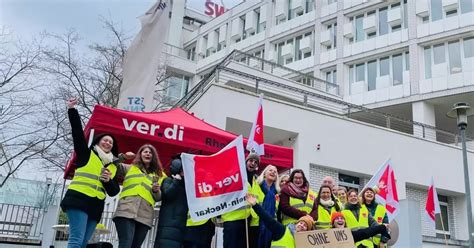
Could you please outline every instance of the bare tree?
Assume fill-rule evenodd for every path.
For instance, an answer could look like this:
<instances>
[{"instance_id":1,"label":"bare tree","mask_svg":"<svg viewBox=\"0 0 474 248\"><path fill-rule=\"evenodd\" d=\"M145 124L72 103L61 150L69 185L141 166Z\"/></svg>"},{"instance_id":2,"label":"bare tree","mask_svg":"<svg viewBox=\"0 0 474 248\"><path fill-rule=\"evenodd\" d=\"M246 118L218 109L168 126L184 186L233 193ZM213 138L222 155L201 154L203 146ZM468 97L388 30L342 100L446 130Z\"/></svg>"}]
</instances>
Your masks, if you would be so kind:
<instances>
[{"instance_id":1,"label":"bare tree","mask_svg":"<svg viewBox=\"0 0 474 248\"><path fill-rule=\"evenodd\" d=\"M81 119L85 124L89 119L95 105L99 104L117 108L120 90L123 80L123 63L127 48L132 38L114 23L108 20L102 19L105 31L109 34L109 38L105 44L95 43L87 47L87 53L80 53L80 37L76 31L70 30L63 35L47 34L48 39L52 40L51 44L58 44L43 50L44 58L41 65L41 69L49 79L51 84L47 94L51 103L47 108L52 123L58 126L60 137L47 152L42 154L43 158L47 161L46 168L53 170L64 170L72 151L72 140L70 136L70 127L68 122L64 120L66 116L65 111L65 100L71 97L78 97ZM157 85L162 84L168 77L165 65L158 67ZM160 94L163 87L155 93Z\"/></svg>"},{"instance_id":2,"label":"bare tree","mask_svg":"<svg viewBox=\"0 0 474 248\"><path fill-rule=\"evenodd\" d=\"M41 85L36 79L36 73L37 65L41 57L41 42L34 41L30 43L25 43L18 40L12 40L12 35L3 26L0 30L0 146L0 166L3 176L0 182L0 187L4 185L6 181L10 176L14 175L17 170L26 163L40 158L42 153L50 147L55 141L59 134L40 114L41 96L35 96Z\"/></svg>"}]
</instances>

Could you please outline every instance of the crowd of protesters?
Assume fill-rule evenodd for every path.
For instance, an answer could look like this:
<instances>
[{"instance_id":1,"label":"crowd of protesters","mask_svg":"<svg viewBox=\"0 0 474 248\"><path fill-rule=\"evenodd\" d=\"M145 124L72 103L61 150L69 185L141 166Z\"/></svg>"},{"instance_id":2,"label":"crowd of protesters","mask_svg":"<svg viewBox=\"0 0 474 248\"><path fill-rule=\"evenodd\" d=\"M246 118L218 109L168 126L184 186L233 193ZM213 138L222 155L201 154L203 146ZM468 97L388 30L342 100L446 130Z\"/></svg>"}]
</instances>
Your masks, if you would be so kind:
<instances>
[{"instance_id":1,"label":"crowd of protesters","mask_svg":"<svg viewBox=\"0 0 474 248\"><path fill-rule=\"evenodd\" d=\"M91 147L87 145L78 111L74 108L78 100L72 99L67 102L76 159L76 169L74 177L61 203L61 207L68 217L70 226L68 248L82 248L86 246L100 220L104 207L104 202L107 195L114 196L120 193L118 205L113 218L119 239L119 248L140 247L153 224L155 203L161 202L154 247L173 248L187 247L194 248L209 248L215 233L216 218L194 222L190 218L186 197L182 164L178 158L171 161L169 177L165 174L157 150L151 145L145 144L135 153L118 154L118 144L112 134L104 133L94 138ZM350 228L357 248L364 247L384 247L390 238L386 211L383 205L378 204L375 199L377 189L367 188L359 196L357 190L337 186L334 179L328 176L323 178L319 190L313 190L303 171L299 169L293 170L290 175L279 176L277 169L274 165L267 165L259 175L260 157L252 153L246 157L247 182L248 188L247 205L236 210L221 215L219 219L223 227L223 244L225 248L240 248L295 247L294 232L306 231L315 229ZM122 191L120 190L118 178L124 178ZM133 160L132 164L124 164L124 160Z\"/></svg>"}]
</instances>

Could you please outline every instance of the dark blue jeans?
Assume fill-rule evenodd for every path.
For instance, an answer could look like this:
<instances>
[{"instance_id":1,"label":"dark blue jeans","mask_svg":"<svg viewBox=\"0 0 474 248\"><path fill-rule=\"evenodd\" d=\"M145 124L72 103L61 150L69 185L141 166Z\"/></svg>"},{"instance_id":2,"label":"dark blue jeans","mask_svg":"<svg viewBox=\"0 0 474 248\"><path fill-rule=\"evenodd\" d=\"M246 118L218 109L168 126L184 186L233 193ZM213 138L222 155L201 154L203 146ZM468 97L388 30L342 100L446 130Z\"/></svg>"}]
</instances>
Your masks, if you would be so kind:
<instances>
[{"instance_id":1,"label":"dark blue jeans","mask_svg":"<svg viewBox=\"0 0 474 248\"><path fill-rule=\"evenodd\" d=\"M238 220L236 221L228 221L223 223L223 234L224 248L245 248L246 246L246 235L245 220Z\"/></svg>"},{"instance_id":2,"label":"dark blue jeans","mask_svg":"<svg viewBox=\"0 0 474 248\"><path fill-rule=\"evenodd\" d=\"M66 212L69 222L69 231L68 248L85 248L92 235L96 228L97 221L89 218L88 214L83 211L75 209L68 209Z\"/></svg>"},{"instance_id":3,"label":"dark blue jeans","mask_svg":"<svg viewBox=\"0 0 474 248\"><path fill-rule=\"evenodd\" d=\"M119 240L119 248L140 248L145 239L149 229L151 228L148 226L136 221L135 220L121 217L115 217L113 220L115 224Z\"/></svg>"}]
</instances>

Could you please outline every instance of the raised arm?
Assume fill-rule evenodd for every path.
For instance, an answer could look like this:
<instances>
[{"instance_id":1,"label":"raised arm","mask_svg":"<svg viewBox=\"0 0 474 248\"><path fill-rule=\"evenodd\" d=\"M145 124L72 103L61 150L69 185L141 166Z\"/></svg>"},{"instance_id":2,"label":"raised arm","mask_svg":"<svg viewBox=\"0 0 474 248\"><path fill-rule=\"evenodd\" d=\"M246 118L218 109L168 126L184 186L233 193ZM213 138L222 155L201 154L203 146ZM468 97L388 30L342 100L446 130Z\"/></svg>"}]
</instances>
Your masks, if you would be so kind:
<instances>
[{"instance_id":1,"label":"raised arm","mask_svg":"<svg viewBox=\"0 0 474 248\"><path fill-rule=\"evenodd\" d=\"M276 241L282 238L286 230L286 227L282 224L277 221L264 210L260 205L256 203L256 197L250 194L247 194L247 202L249 203L265 225L265 227L269 229L272 233L272 240Z\"/></svg>"},{"instance_id":2,"label":"raised arm","mask_svg":"<svg viewBox=\"0 0 474 248\"><path fill-rule=\"evenodd\" d=\"M68 111L68 115L71 126L72 136L73 140L74 150L76 154L76 167L81 167L87 164L91 152L87 145L85 138L83 129L79 114L75 106L78 100L76 99L70 99L67 101Z\"/></svg>"}]
</instances>

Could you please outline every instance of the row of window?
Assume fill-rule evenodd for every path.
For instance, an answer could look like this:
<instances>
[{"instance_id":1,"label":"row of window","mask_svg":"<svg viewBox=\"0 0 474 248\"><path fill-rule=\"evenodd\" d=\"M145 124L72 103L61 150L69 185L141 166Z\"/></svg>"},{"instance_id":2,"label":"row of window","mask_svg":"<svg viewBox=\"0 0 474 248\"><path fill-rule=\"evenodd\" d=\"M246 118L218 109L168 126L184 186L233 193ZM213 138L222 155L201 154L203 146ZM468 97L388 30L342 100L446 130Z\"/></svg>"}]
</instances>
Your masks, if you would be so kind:
<instances>
[{"instance_id":1,"label":"row of window","mask_svg":"<svg viewBox=\"0 0 474 248\"><path fill-rule=\"evenodd\" d=\"M350 84L362 81L367 82L367 91L376 90L376 85L377 77L380 77L388 75L392 80L392 86L403 84L403 70L408 71L410 66L409 61L409 55L408 51L403 53L396 54L389 56L383 57L366 62L353 65L349 65L349 80Z\"/></svg>"},{"instance_id":2,"label":"row of window","mask_svg":"<svg viewBox=\"0 0 474 248\"><path fill-rule=\"evenodd\" d=\"M310 51L305 51L300 49L300 43L302 39L308 37L312 40L313 33L312 31L301 35L294 37L282 42L280 42L274 45L274 48L276 56L276 62L280 65L284 65L309 57L313 55L313 49L310 49ZM282 49L285 47L290 47L290 51L285 51L291 53L291 55L283 54L284 50Z\"/></svg>"},{"instance_id":3,"label":"row of window","mask_svg":"<svg viewBox=\"0 0 474 248\"><path fill-rule=\"evenodd\" d=\"M471 37L458 40L427 46L424 47L424 59L425 79L433 78L433 68L437 65L443 64L447 64L448 70L450 74L462 72L462 58L470 58L474 57L474 37ZM442 71L438 71L443 75L446 74Z\"/></svg>"},{"instance_id":4,"label":"row of window","mask_svg":"<svg viewBox=\"0 0 474 248\"><path fill-rule=\"evenodd\" d=\"M421 17L424 24L430 21L436 21L445 18L457 15L458 13L458 7L453 8L449 9L444 9L443 6L443 0L430 0L429 4L430 12L429 10L429 15ZM459 5L461 14L467 13L473 11L473 0L459 0Z\"/></svg>"},{"instance_id":5,"label":"row of window","mask_svg":"<svg viewBox=\"0 0 474 248\"><path fill-rule=\"evenodd\" d=\"M357 42L383 35L400 30L401 30L402 26L406 29L408 25L407 16L408 18L407 9L407 0L390 5L385 7L370 11L360 15L354 17L350 17L349 20L352 24L354 28L355 32L355 36L353 38L349 38L349 43ZM388 17L389 11L398 11L401 17L399 21L390 23L388 21ZM372 24L373 18L375 20ZM364 19L366 20L364 25Z\"/></svg>"},{"instance_id":6,"label":"row of window","mask_svg":"<svg viewBox=\"0 0 474 248\"><path fill-rule=\"evenodd\" d=\"M275 20L276 25L278 25L302 15L310 12L314 10L315 0L280 0L275 2L274 9L277 16ZM294 8L295 5L298 5L298 8Z\"/></svg>"}]
</instances>

